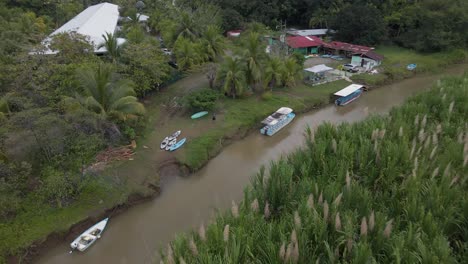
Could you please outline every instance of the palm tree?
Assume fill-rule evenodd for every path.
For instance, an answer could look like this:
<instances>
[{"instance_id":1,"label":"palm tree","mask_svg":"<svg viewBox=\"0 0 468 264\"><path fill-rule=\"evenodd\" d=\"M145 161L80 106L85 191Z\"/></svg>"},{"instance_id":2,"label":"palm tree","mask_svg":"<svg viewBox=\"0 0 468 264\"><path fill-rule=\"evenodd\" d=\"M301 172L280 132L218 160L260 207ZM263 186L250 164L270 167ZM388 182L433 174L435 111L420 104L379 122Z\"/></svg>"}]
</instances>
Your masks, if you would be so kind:
<instances>
[{"instance_id":1,"label":"palm tree","mask_svg":"<svg viewBox=\"0 0 468 264\"><path fill-rule=\"evenodd\" d=\"M192 40L195 40L199 35L199 25L197 25L196 21L193 16L193 14L186 11L182 11L180 15L176 30L175 31L175 36L177 36L177 38L182 37L188 38Z\"/></svg>"},{"instance_id":2,"label":"palm tree","mask_svg":"<svg viewBox=\"0 0 468 264\"><path fill-rule=\"evenodd\" d=\"M202 43L204 51L206 52L210 61L214 61L215 58L220 55L224 52L224 45L225 47L224 39L221 34L220 32L220 28L217 26L213 25L209 25L206 29L203 35Z\"/></svg>"},{"instance_id":3,"label":"palm tree","mask_svg":"<svg viewBox=\"0 0 468 264\"><path fill-rule=\"evenodd\" d=\"M104 43L102 43L97 47L100 48L105 47L107 51L107 55L111 58L112 62L116 63L116 60L120 57L122 49L122 45L119 45L118 42L117 38L114 34L105 32L107 33L102 35L104 39Z\"/></svg>"},{"instance_id":4,"label":"palm tree","mask_svg":"<svg viewBox=\"0 0 468 264\"><path fill-rule=\"evenodd\" d=\"M105 119L114 118L121 120L125 120L131 118L144 114L145 110L143 105L137 101L131 81L123 79L118 81L114 81L114 75L112 67L104 64L100 64L97 69L88 69L78 72L80 84L85 93L85 97L77 96L78 101L88 109L100 115Z\"/></svg>"},{"instance_id":5,"label":"palm tree","mask_svg":"<svg viewBox=\"0 0 468 264\"><path fill-rule=\"evenodd\" d=\"M198 64L200 58L199 53L200 53L196 46L193 42L188 39L184 37L179 37L174 45L174 51L177 61L179 69L186 70L197 64Z\"/></svg>"},{"instance_id":6,"label":"palm tree","mask_svg":"<svg viewBox=\"0 0 468 264\"><path fill-rule=\"evenodd\" d=\"M271 90L279 83L281 83L283 75L283 66L282 62L279 57L271 57L267 62L267 64L265 68L264 81L265 79L265 85L269 85Z\"/></svg>"},{"instance_id":7,"label":"palm tree","mask_svg":"<svg viewBox=\"0 0 468 264\"><path fill-rule=\"evenodd\" d=\"M224 61L218 73L217 80L223 82L223 87L225 92L229 94L235 99L237 95L241 94L246 86L245 73L244 65L242 61L238 58L234 57L225 57Z\"/></svg>"},{"instance_id":8,"label":"palm tree","mask_svg":"<svg viewBox=\"0 0 468 264\"><path fill-rule=\"evenodd\" d=\"M255 87L257 83L261 81L261 77L262 73L261 69L262 67L261 65L265 57L266 57L265 48L260 40L260 37L258 33L250 33L244 41L243 46L244 49L242 54L247 66L247 82Z\"/></svg>"},{"instance_id":9,"label":"palm tree","mask_svg":"<svg viewBox=\"0 0 468 264\"><path fill-rule=\"evenodd\" d=\"M301 78L301 70L302 70L300 66L294 58L290 57L284 62L284 63L282 75L282 79L284 86L289 87L291 87L295 85L297 81Z\"/></svg>"}]
</instances>

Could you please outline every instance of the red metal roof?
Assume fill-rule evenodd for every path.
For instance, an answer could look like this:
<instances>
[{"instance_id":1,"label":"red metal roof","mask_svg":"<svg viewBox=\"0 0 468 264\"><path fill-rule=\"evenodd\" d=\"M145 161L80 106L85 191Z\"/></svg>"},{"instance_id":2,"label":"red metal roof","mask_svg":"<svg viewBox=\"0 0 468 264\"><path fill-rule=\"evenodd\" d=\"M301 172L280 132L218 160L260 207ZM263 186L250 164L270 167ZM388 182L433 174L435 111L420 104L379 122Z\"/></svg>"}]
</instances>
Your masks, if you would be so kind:
<instances>
[{"instance_id":1,"label":"red metal roof","mask_svg":"<svg viewBox=\"0 0 468 264\"><path fill-rule=\"evenodd\" d=\"M384 56L377 53L371 50L366 52L359 52L354 54L363 57L367 57L376 61L382 61L384 58Z\"/></svg>"},{"instance_id":2,"label":"red metal roof","mask_svg":"<svg viewBox=\"0 0 468 264\"><path fill-rule=\"evenodd\" d=\"M317 47L323 45L323 43L321 39L317 37L313 36L291 36L287 37L287 44L292 48L298 48L313 47Z\"/></svg>"},{"instance_id":3,"label":"red metal roof","mask_svg":"<svg viewBox=\"0 0 468 264\"><path fill-rule=\"evenodd\" d=\"M366 52L367 52L373 49L370 47L363 46L347 43L336 41L331 41L333 42L323 43L323 45L324 47L333 49L337 50L341 50L359 53Z\"/></svg>"}]
</instances>

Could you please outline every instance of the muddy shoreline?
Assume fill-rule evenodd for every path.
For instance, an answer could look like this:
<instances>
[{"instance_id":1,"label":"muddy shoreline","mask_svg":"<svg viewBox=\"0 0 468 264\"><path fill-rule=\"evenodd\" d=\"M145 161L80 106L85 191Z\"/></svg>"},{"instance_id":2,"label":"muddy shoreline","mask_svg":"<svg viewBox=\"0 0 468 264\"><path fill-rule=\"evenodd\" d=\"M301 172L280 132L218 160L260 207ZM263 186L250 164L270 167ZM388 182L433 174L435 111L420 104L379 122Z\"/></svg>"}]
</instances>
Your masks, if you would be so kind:
<instances>
[{"instance_id":1,"label":"muddy shoreline","mask_svg":"<svg viewBox=\"0 0 468 264\"><path fill-rule=\"evenodd\" d=\"M161 187L150 184L146 187L152 191L145 195L136 193L131 194L124 203L120 204L108 209L93 214L73 225L66 231L62 232L54 232L48 235L44 240L35 242L26 250L20 255L9 256L6 260L8 264L25 263L33 263L44 252L48 250L46 249L52 248L66 241L71 241L74 239L92 225L106 217L116 216L124 212L131 207L156 198L161 192Z\"/></svg>"}]
</instances>

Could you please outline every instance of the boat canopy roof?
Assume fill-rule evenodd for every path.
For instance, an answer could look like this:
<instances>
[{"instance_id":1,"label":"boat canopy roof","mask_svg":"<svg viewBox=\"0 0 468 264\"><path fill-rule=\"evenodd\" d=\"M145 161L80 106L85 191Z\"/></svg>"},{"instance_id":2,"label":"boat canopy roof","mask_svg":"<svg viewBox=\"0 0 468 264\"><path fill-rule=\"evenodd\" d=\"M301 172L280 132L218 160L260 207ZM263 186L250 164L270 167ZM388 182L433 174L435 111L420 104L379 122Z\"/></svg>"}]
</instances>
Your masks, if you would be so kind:
<instances>
[{"instance_id":1,"label":"boat canopy roof","mask_svg":"<svg viewBox=\"0 0 468 264\"><path fill-rule=\"evenodd\" d=\"M281 117L287 115L294 111L290 108L286 107L281 107L274 113L262 121L262 124L269 125L271 126L272 125L276 124Z\"/></svg>"},{"instance_id":2,"label":"boat canopy roof","mask_svg":"<svg viewBox=\"0 0 468 264\"><path fill-rule=\"evenodd\" d=\"M364 85L356 84L352 84L339 91L334 93L334 95L343 97L347 96L364 87Z\"/></svg>"},{"instance_id":3,"label":"boat canopy roof","mask_svg":"<svg viewBox=\"0 0 468 264\"><path fill-rule=\"evenodd\" d=\"M283 115L286 115L294 111L290 108L286 107L282 107L280 108L275 112L278 113L279 113Z\"/></svg>"}]
</instances>

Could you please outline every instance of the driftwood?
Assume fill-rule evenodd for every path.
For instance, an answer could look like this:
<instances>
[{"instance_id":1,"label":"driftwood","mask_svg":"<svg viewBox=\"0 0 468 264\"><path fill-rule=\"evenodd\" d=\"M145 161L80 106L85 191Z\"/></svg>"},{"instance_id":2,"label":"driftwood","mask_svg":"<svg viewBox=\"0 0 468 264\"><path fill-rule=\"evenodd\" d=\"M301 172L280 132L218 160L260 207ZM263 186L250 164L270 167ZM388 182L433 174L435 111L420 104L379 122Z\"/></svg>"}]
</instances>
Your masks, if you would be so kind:
<instances>
[{"instance_id":1,"label":"driftwood","mask_svg":"<svg viewBox=\"0 0 468 264\"><path fill-rule=\"evenodd\" d=\"M114 148L110 147L109 148L105 150L100 152L96 157L96 163L106 163L111 161L122 160L127 160L131 158L134 154L134 150L136 147L136 142L132 140L131 144L119 147Z\"/></svg>"}]
</instances>

